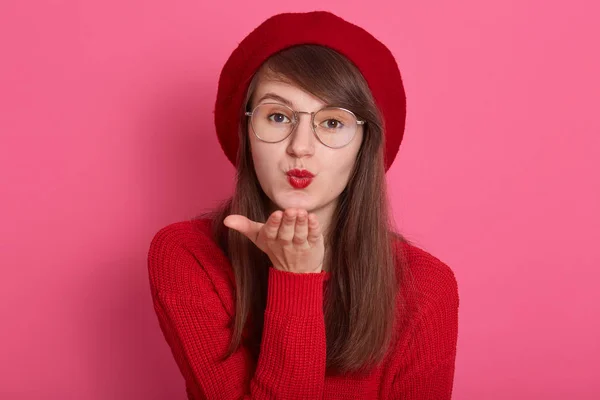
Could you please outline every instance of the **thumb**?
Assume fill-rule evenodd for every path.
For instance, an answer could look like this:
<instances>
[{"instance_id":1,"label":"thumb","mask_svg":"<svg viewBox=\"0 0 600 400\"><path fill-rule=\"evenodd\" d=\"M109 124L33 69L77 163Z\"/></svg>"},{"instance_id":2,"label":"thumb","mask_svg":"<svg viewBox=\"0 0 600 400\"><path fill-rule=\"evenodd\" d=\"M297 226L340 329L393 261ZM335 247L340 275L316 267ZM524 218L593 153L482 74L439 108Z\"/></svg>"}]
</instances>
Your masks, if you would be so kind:
<instances>
[{"instance_id":1,"label":"thumb","mask_svg":"<svg viewBox=\"0 0 600 400\"><path fill-rule=\"evenodd\" d=\"M259 232L261 228L264 224L253 221L249 219L242 215L229 215L223 221L224 225L241 233L249 239L256 244Z\"/></svg>"}]
</instances>

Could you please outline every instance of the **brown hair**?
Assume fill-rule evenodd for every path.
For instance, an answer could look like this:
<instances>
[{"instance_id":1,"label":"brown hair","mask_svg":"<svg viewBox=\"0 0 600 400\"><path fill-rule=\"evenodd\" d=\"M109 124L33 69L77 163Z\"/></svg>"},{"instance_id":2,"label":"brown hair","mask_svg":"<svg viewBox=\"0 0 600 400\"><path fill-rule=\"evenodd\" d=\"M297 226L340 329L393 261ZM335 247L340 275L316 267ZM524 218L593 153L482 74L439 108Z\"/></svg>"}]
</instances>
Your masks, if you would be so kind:
<instances>
[{"instance_id":1,"label":"brown hair","mask_svg":"<svg viewBox=\"0 0 600 400\"><path fill-rule=\"evenodd\" d=\"M246 119L242 115L250 106L249 101L254 91L260 74L266 74L294 84L329 104L349 109L366 121L364 136L353 171L346 187L340 195L325 240L327 250L324 265L330 266L331 279L326 283L324 305L327 351L327 367L329 374L366 371L383 360L394 337L396 302L401 277L396 270L404 272L404 260L394 250L394 240L406 240L392 229L386 187L384 161L384 130L383 121L367 84L359 70L345 57L331 49L316 45L300 45L283 50L270 57L255 75L248 89L245 109L240 111L240 130L235 193L217 209L208 214L213 221L213 236L230 260L235 275L236 293L236 309L230 346L224 357L230 356L243 341L243 328L248 327L248 340L244 342L256 359L259 353L265 307L269 258L242 234L223 226L223 219L229 214L241 214L254 221L265 222L268 217L270 200L263 191L256 176L250 151Z\"/></svg>"}]
</instances>

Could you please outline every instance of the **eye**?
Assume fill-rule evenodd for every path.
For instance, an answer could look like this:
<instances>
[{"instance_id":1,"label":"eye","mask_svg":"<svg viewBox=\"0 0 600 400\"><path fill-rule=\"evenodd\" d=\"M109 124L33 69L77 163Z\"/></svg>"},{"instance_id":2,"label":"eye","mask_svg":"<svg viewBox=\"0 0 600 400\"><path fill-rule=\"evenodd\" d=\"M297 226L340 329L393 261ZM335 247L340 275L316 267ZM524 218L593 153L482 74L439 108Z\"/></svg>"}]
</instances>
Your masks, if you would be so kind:
<instances>
[{"instance_id":1,"label":"eye","mask_svg":"<svg viewBox=\"0 0 600 400\"><path fill-rule=\"evenodd\" d=\"M291 122L289 118L285 115L280 113L273 113L268 116L268 118L269 120L276 123L287 123Z\"/></svg>"},{"instance_id":2,"label":"eye","mask_svg":"<svg viewBox=\"0 0 600 400\"><path fill-rule=\"evenodd\" d=\"M341 121L334 119L327 119L321 123L321 126L327 129L333 129L333 130L337 129L341 129L345 126L344 125Z\"/></svg>"}]
</instances>

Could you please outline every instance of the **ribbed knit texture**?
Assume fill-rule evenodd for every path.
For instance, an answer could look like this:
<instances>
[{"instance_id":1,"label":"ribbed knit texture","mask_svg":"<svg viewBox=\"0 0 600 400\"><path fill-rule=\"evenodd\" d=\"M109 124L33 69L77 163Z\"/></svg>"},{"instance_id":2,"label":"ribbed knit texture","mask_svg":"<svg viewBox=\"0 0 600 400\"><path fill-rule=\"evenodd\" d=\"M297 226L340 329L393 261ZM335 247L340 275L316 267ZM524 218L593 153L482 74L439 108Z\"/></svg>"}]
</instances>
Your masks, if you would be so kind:
<instances>
[{"instance_id":1,"label":"ribbed knit texture","mask_svg":"<svg viewBox=\"0 0 600 400\"><path fill-rule=\"evenodd\" d=\"M373 399L446 400L451 398L456 351L459 300L456 281L452 270L437 258L411 244L399 244L396 249L403 252L408 261L407 282L401 289L405 303L403 324L384 362L368 375L326 376L326 345L323 300L324 283L329 277L329 273L299 274L269 269L268 291L259 361L254 363L248 350L242 346L226 361L218 361L228 347L231 338L234 309L233 272L227 258L210 237L208 220L177 222L161 229L152 240L148 256L149 276L153 301L160 327L184 378L188 399Z\"/></svg>"}]
</instances>

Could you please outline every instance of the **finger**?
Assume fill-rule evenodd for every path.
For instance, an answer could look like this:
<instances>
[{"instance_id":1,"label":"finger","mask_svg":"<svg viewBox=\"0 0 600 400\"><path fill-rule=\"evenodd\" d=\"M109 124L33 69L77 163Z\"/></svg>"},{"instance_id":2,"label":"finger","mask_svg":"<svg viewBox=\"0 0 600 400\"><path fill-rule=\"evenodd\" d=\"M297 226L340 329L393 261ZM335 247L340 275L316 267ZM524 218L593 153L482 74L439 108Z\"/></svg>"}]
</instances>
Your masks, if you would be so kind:
<instances>
[{"instance_id":1,"label":"finger","mask_svg":"<svg viewBox=\"0 0 600 400\"><path fill-rule=\"evenodd\" d=\"M322 236L321 232L321 228L317 218L315 214L309 214L308 219L308 232L307 239L310 244L313 245L317 243L321 240Z\"/></svg>"},{"instance_id":2,"label":"finger","mask_svg":"<svg viewBox=\"0 0 600 400\"><path fill-rule=\"evenodd\" d=\"M281 223L283 212L278 210L271 214L267 221L265 225L264 230L265 235L268 240L276 240L277 236Z\"/></svg>"},{"instance_id":3,"label":"finger","mask_svg":"<svg viewBox=\"0 0 600 400\"><path fill-rule=\"evenodd\" d=\"M229 215L223 220L224 225L241 233L250 239L252 242L256 244L258 233L263 225L263 224L258 222L252 221L242 215Z\"/></svg>"},{"instance_id":4,"label":"finger","mask_svg":"<svg viewBox=\"0 0 600 400\"><path fill-rule=\"evenodd\" d=\"M279 231L277 237L277 238L285 243L291 243L294 235L295 224L297 212L296 209L291 208L286 210L285 210Z\"/></svg>"},{"instance_id":5,"label":"finger","mask_svg":"<svg viewBox=\"0 0 600 400\"><path fill-rule=\"evenodd\" d=\"M295 233L293 239L293 243L299 245L303 244L307 241L308 229L308 216L306 210L299 210L296 218Z\"/></svg>"}]
</instances>

